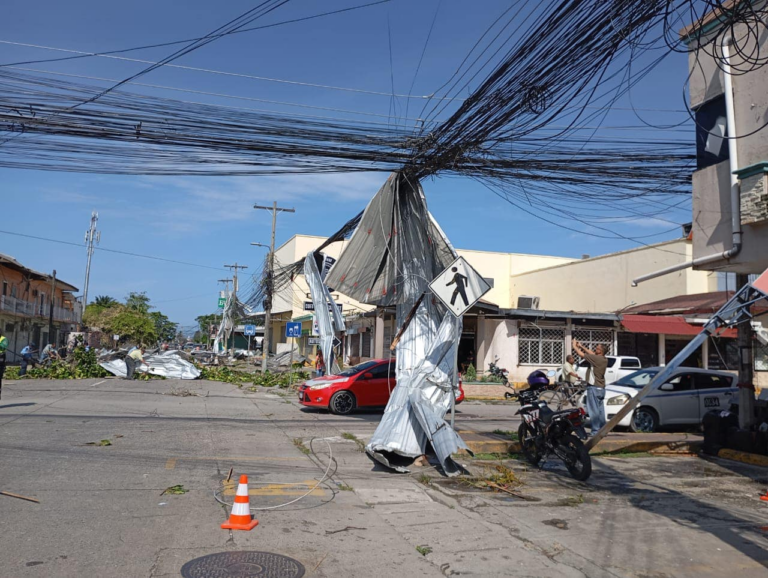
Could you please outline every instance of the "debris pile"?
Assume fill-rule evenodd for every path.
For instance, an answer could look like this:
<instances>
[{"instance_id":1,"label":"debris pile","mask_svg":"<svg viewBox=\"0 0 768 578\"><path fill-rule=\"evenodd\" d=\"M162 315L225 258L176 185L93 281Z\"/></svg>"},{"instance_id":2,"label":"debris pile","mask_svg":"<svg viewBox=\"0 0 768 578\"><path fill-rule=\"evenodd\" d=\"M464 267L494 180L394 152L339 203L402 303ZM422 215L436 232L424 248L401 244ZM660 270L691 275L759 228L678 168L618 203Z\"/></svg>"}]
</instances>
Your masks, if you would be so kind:
<instances>
[{"instance_id":1,"label":"debris pile","mask_svg":"<svg viewBox=\"0 0 768 578\"><path fill-rule=\"evenodd\" d=\"M167 378L180 379L198 379L202 372L191 362L191 358L187 353L177 350L169 350L169 351L145 354L144 358L147 363L140 366L137 371ZM110 351L103 353L99 356L99 365L114 375L123 378L127 377L127 368L124 360L128 353L127 349L118 351Z\"/></svg>"}]
</instances>

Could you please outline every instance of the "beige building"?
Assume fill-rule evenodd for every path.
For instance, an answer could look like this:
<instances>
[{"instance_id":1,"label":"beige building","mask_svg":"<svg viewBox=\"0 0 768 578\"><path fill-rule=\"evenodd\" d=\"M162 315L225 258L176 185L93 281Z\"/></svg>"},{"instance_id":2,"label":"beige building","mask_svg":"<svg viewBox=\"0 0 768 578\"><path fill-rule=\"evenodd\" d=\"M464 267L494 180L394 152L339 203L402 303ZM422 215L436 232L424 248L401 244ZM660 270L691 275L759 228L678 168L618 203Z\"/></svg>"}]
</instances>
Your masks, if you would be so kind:
<instances>
[{"instance_id":1,"label":"beige building","mask_svg":"<svg viewBox=\"0 0 768 578\"><path fill-rule=\"evenodd\" d=\"M764 67L745 62L745 58L764 54L768 48L768 36L752 32L764 29L764 25L746 21L724 28L718 22L717 14L711 13L701 21L684 29L680 36L692 49L700 39L712 43L702 50L692 50L689 54L689 84L690 105L696 117L697 169L693 174L693 258L697 260L696 267L744 273L759 273L768 268L768 130L764 129L768 113L768 76ZM721 254L734 248L734 229L741 232L741 249L726 260ZM732 99L726 98L726 81L724 70L728 65L734 72L730 77ZM752 9L764 10L766 1L755 2ZM718 60L713 59L712 52L719 56Z\"/></svg>"},{"instance_id":2,"label":"beige building","mask_svg":"<svg viewBox=\"0 0 768 578\"><path fill-rule=\"evenodd\" d=\"M602 343L613 353L619 348L620 323L617 312L632 306L678 296L717 291L717 277L711 273L686 269L660 280L631 287L631 279L640 272L682 262L691 257L692 245L690 240L683 238L651 246L590 258L577 259L549 256L457 249L492 286L492 290L465 317L459 357L463 366L473 363L479 372L486 371L492 361L509 369L513 380L522 381L533 369L559 367L570 348L574 337L591 346ZM389 346L396 331L393 312L376 308L335 293L334 297L341 305L348 329L344 341L345 362L355 363L362 359L389 356ZM273 352L288 348L284 327L288 321L301 321L303 333L297 344L302 354L314 354L309 292L304 276L297 276L290 289L275 296L272 310L271 347ZM276 250L277 265L286 265L303 258L326 240L322 237L296 235ZM345 243L336 243L323 252L337 259Z\"/></svg>"}]
</instances>

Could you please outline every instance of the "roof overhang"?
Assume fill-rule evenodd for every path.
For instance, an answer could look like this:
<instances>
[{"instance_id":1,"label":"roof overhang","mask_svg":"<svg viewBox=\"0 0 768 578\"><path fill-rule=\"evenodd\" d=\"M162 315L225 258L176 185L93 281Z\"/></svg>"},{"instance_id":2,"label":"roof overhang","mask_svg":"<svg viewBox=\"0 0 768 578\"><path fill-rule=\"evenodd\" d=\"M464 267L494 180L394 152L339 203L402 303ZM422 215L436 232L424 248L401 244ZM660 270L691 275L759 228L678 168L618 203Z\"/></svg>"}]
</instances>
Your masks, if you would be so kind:
<instances>
[{"instance_id":1,"label":"roof overhang","mask_svg":"<svg viewBox=\"0 0 768 578\"><path fill-rule=\"evenodd\" d=\"M624 315L621 321L622 326L628 331L634 333L643 333L673 335L697 335L702 332L702 327L690 323L683 318L678 316L631 315ZM721 337L735 338L737 333L735 328L728 328L717 335Z\"/></svg>"}]
</instances>

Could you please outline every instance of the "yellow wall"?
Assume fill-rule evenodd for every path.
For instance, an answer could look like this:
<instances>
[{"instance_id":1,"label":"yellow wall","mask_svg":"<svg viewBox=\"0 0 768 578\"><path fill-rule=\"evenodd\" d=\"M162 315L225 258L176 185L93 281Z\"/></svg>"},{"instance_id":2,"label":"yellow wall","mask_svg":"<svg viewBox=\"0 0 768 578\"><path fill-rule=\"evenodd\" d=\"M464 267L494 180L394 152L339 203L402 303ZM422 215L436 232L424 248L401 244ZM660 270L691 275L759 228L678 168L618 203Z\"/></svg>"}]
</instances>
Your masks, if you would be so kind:
<instances>
[{"instance_id":1,"label":"yellow wall","mask_svg":"<svg viewBox=\"0 0 768 578\"><path fill-rule=\"evenodd\" d=\"M588 259L574 261L570 263L511 276L511 287L513 300L519 295L540 296L540 309L563 311L594 312L614 312L633 304L642 304L681 295L716 291L717 283L715 274L693 270L689 268L642 283L633 288L630 284L634 278L691 259L692 251L691 242L680 239L649 247L645 247Z\"/></svg>"}]
</instances>

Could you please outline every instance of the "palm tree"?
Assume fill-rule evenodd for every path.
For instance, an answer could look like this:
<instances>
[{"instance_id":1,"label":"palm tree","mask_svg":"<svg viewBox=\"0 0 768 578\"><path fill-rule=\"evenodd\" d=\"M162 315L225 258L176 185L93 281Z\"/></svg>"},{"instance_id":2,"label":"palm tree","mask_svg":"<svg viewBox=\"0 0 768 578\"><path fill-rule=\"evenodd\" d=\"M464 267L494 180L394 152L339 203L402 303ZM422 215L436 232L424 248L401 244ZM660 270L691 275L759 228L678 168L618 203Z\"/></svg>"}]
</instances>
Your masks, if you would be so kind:
<instances>
[{"instance_id":1,"label":"palm tree","mask_svg":"<svg viewBox=\"0 0 768 578\"><path fill-rule=\"evenodd\" d=\"M103 295L99 295L94 299L93 304L99 307L108 308L113 306L119 303L115 299L109 296Z\"/></svg>"}]
</instances>

